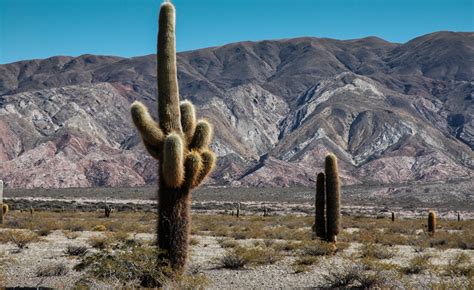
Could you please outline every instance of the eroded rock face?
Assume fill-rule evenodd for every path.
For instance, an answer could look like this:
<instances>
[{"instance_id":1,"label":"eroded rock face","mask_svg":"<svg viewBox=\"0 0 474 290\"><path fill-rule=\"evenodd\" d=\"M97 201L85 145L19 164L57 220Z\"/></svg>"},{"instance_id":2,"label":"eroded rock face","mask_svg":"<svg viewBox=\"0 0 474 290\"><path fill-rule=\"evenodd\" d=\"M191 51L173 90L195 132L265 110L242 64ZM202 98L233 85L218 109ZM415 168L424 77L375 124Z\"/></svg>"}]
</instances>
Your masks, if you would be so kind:
<instances>
[{"instance_id":1,"label":"eroded rock face","mask_svg":"<svg viewBox=\"0 0 474 290\"><path fill-rule=\"evenodd\" d=\"M420 37L402 45L389 43L377 38L342 41L327 39L305 38L278 41L246 42L182 53L178 56L180 92L183 99L189 99L197 105L198 114L214 123L216 134L212 146L219 157L217 169L207 183L240 186L313 186L317 172L322 171L325 153L334 152L340 159L341 178L344 184L371 183L393 183L413 181L442 181L473 177L474 125L472 99L474 92L474 33L441 32ZM156 114L155 59L153 55L128 59L115 57L86 55L78 57L55 57L43 60L24 61L0 66L0 177L10 187L55 187L132 186L156 182L157 164L144 151L129 116L129 106L134 99L141 99Z\"/></svg>"}]
</instances>

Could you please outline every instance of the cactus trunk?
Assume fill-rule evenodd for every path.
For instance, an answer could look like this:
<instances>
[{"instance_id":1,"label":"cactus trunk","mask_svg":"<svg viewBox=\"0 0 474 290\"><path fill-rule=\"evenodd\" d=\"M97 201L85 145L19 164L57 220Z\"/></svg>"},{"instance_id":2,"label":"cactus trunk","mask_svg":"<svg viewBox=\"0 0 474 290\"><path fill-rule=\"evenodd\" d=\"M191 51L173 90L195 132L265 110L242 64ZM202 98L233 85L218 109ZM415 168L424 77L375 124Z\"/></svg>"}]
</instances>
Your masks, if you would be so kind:
<instances>
[{"instance_id":1,"label":"cactus trunk","mask_svg":"<svg viewBox=\"0 0 474 290\"><path fill-rule=\"evenodd\" d=\"M191 219L191 195L190 190L185 188L181 189L171 189L160 185L159 194L159 207L158 226L157 230L158 234L157 240L159 248L167 251L166 259L168 260L174 269L181 269L186 263L188 249Z\"/></svg>"},{"instance_id":2,"label":"cactus trunk","mask_svg":"<svg viewBox=\"0 0 474 290\"><path fill-rule=\"evenodd\" d=\"M204 120L196 121L194 106L189 102L179 103L179 92L177 76L175 35L175 7L169 2L165 2L160 8L157 58L158 106L159 123L155 122L144 105L139 102L133 102L131 109L132 120L140 133L145 148L152 157L159 160L159 173L157 240L158 246L165 253L159 256L159 265L169 261L172 268L178 275L183 272L186 263L191 219L190 209L191 201L191 190L200 184L213 170L216 160L215 154L208 149L212 136L212 128L208 122Z\"/></svg>"},{"instance_id":3,"label":"cactus trunk","mask_svg":"<svg viewBox=\"0 0 474 290\"><path fill-rule=\"evenodd\" d=\"M340 187L339 180L337 163L337 159L335 155L329 154L326 158L325 163L326 185L326 198L327 202L326 207L326 216L327 222L326 226L327 236L327 241L335 243L336 241L336 237L340 230Z\"/></svg>"},{"instance_id":4,"label":"cactus trunk","mask_svg":"<svg viewBox=\"0 0 474 290\"><path fill-rule=\"evenodd\" d=\"M315 231L316 237L322 239L326 239L326 230L325 207L325 177L324 173L319 173L317 176L316 190L315 207Z\"/></svg>"}]
</instances>

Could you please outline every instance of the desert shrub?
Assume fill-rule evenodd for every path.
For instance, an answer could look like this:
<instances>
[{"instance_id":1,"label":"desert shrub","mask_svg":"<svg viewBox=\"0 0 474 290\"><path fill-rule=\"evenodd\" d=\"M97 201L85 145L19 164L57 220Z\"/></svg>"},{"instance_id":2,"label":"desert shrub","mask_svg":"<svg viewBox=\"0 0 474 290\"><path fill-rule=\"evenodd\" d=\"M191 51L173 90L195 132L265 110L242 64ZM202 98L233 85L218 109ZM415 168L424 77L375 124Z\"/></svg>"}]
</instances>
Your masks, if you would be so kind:
<instances>
[{"instance_id":1,"label":"desert shrub","mask_svg":"<svg viewBox=\"0 0 474 290\"><path fill-rule=\"evenodd\" d=\"M62 232L64 236L68 239L75 239L79 237L81 235L77 232L67 231L65 230Z\"/></svg>"},{"instance_id":2,"label":"desert shrub","mask_svg":"<svg viewBox=\"0 0 474 290\"><path fill-rule=\"evenodd\" d=\"M172 276L172 271L168 264L158 265L156 257L162 253L154 247L138 246L132 247L124 246L116 249L112 252L107 250L101 251L84 256L79 264L73 268L78 271L86 271L87 275L93 278L108 282L114 282L119 281L126 285L131 286L154 287L162 286L168 278Z\"/></svg>"},{"instance_id":3,"label":"desert shrub","mask_svg":"<svg viewBox=\"0 0 474 290\"><path fill-rule=\"evenodd\" d=\"M88 239L88 241L89 245L97 249L104 249L110 246L111 242L111 240L109 237L105 236L93 236Z\"/></svg>"},{"instance_id":4,"label":"desert shrub","mask_svg":"<svg viewBox=\"0 0 474 290\"><path fill-rule=\"evenodd\" d=\"M333 288L341 287L356 286L358 280L364 272L364 268L360 265L352 262L337 266L335 264L328 268L328 273L323 273L322 276L323 284L319 286Z\"/></svg>"},{"instance_id":5,"label":"desert shrub","mask_svg":"<svg viewBox=\"0 0 474 290\"><path fill-rule=\"evenodd\" d=\"M300 256L298 257L297 257L293 264L296 265L303 265L307 266L312 265L318 262L318 260L319 260L317 256Z\"/></svg>"},{"instance_id":6,"label":"desert shrub","mask_svg":"<svg viewBox=\"0 0 474 290\"><path fill-rule=\"evenodd\" d=\"M229 250L224 253L224 255L219 259L219 263L222 268L231 269L240 269L244 268L248 261L238 253L234 250Z\"/></svg>"},{"instance_id":7,"label":"desert shrub","mask_svg":"<svg viewBox=\"0 0 474 290\"><path fill-rule=\"evenodd\" d=\"M350 261L343 261L343 265L333 265L328 268L328 272L322 276L324 282L321 286L330 288L347 287L352 287L364 289L392 287L395 283L394 278L395 274L391 271L383 271L379 270L375 271L366 271L364 265Z\"/></svg>"},{"instance_id":8,"label":"desert shrub","mask_svg":"<svg viewBox=\"0 0 474 290\"><path fill-rule=\"evenodd\" d=\"M408 266L405 267L401 269L404 274L419 274L428 269L431 265L431 264L430 260L431 256L426 254L422 254L414 257L410 260Z\"/></svg>"},{"instance_id":9,"label":"desert shrub","mask_svg":"<svg viewBox=\"0 0 474 290\"><path fill-rule=\"evenodd\" d=\"M38 236L37 234L31 231L27 230L12 230L8 232L9 241L16 245L19 251L20 250L27 248L29 244L35 242L39 241Z\"/></svg>"},{"instance_id":10,"label":"desert shrub","mask_svg":"<svg viewBox=\"0 0 474 290\"><path fill-rule=\"evenodd\" d=\"M87 247L83 246L78 246L70 245L68 246L67 246L64 252L66 254L70 256L81 256L85 255L88 251Z\"/></svg>"},{"instance_id":11,"label":"desert shrub","mask_svg":"<svg viewBox=\"0 0 474 290\"><path fill-rule=\"evenodd\" d=\"M472 277L474 274L473 264L471 263L471 259L467 254L463 253L459 253L448 261L448 263L445 267L444 269L446 274L450 276L463 276Z\"/></svg>"},{"instance_id":12,"label":"desert shrub","mask_svg":"<svg viewBox=\"0 0 474 290\"><path fill-rule=\"evenodd\" d=\"M66 275L69 271L65 263L56 263L58 264L53 264L42 266L39 267L36 271L36 276L39 277L45 277L62 276Z\"/></svg>"},{"instance_id":13,"label":"desert shrub","mask_svg":"<svg viewBox=\"0 0 474 290\"><path fill-rule=\"evenodd\" d=\"M316 256L329 255L334 253L335 249L333 245L333 244L322 241L321 241L315 240L317 241L312 241L304 243L301 250L301 254L303 255Z\"/></svg>"},{"instance_id":14,"label":"desert shrub","mask_svg":"<svg viewBox=\"0 0 474 290\"><path fill-rule=\"evenodd\" d=\"M273 264L282 259L282 257L280 253L271 248L251 247L246 247L238 246L230 250L227 250L223 257L219 261L220 266L224 268L235 269L239 269L247 265L251 265L256 266L260 265Z\"/></svg>"},{"instance_id":15,"label":"desert shrub","mask_svg":"<svg viewBox=\"0 0 474 290\"><path fill-rule=\"evenodd\" d=\"M96 231L103 232L107 230L107 227L103 225L96 225L91 229L94 231Z\"/></svg>"},{"instance_id":16,"label":"desert shrub","mask_svg":"<svg viewBox=\"0 0 474 290\"><path fill-rule=\"evenodd\" d=\"M238 246L238 242L234 240L230 239L222 239L222 238L217 240L218 244L223 248L234 248Z\"/></svg>"},{"instance_id":17,"label":"desert shrub","mask_svg":"<svg viewBox=\"0 0 474 290\"><path fill-rule=\"evenodd\" d=\"M279 252L283 251L285 252L289 252L294 251L298 249L301 249L304 243L292 241L289 242L285 241L283 242L275 242L271 247L275 250Z\"/></svg>"},{"instance_id":18,"label":"desert shrub","mask_svg":"<svg viewBox=\"0 0 474 290\"><path fill-rule=\"evenodd\" d=\"M273 264L282 259L282 255L271 248L251 247L239 247L234 248L237 254L244 258L247 262L247 264L254 265L260 265Z\"/></svg>"},{"instance_id":19,"label":"desert shrub","mask_svg":"<svg viewBox=\"0 0 474 290\"><path fill-rule=\"evenodd\" d=\"M361 250L361 256L364 258L369 257L367 258L385 259L389 259L395 256L396 252L396 249L392 249L385 246L384 246L371 243L363 245L363 246Z\"/></svg>"}]
</instances>

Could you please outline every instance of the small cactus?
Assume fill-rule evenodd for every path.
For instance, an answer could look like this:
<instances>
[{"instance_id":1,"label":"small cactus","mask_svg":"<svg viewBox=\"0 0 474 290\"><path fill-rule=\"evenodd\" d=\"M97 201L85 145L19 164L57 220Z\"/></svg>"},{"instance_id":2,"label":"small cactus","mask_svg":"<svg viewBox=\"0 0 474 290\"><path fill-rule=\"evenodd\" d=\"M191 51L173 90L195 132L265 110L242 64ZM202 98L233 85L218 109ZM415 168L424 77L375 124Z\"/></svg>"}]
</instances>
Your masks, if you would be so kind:
<instances>
[{"instance_id":1,"label":"small cactus","mask_svg":"<svg viewBox=\"0 0 474 290\"><path fill-rule=\"evenodd\" d=\"M325 174L321 172L317 176L316 188L315 209L315 226L314 230L316 237L322 239L326 239L326 229L325 206Z\"/></svg>"},{"instance_id":2,"label":"small cactus","mask_svg":"<svg viewBox=\"0 0 474 290\"><path fill-rule=\"evenodd\" d=\"M236 217L239 218L240 216L241 203L239 202L237 205L236 213Z\"/></svg>"},{"instance_id":3,"label":"small cactus","mask_svg":"<svg viewBox=\"0 0 474 290\"><path fill-rule=\"evenodd\" d=\"M460 222L461 220L461 216L459 210L457 213L457 221Z\"/></svg>"},{"instance_id":4,"label":"small cactus","mask_svg":"<svg viewBox=\"0 0 474 290\"><path fill-rule=\"evenodd\" d=\"M436 213L433 211L429 211L428 218L428 231L432 236L435 233L436 229Z\"/></svg>"},{"instance_id":5,"label":"small cactus","mask_svg":"<svg viewBox=\"0 0 474 290\"><path fill-rule=\"evenodd\" d=\"M325 161L326 189L326 233L328 242L336 243L336 237L340 231L340 188L338 171L337 162L337 157L333 154L328 154Z\"/></svg>"},{"instance_id":6,"label":"small cactus","mask_svg":"<svg viewBox=\"0 0 474 290\"><path fill-rule=\"evenodd\" d=\"M391 221L394 222L395 222L395 214L393 211L391 214Z\"/></svg>"},{"instance_id":7,"label":"small cactus","mask_svg":"<svg viewBox=\"0 0 474 290\"><path fill-rule=\"evenodd\" d=\"M33 207L30 207L29 211L32 218L34 216L34 212L35 212Z\"/></svg>"}]
</instances>

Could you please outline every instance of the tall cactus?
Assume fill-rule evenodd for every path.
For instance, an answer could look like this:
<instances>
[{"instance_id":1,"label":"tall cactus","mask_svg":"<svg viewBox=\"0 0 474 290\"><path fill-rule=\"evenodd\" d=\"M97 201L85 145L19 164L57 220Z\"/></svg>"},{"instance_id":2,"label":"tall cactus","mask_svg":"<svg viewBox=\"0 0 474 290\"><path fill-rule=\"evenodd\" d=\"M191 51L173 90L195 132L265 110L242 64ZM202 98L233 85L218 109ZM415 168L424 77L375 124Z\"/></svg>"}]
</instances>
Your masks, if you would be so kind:
<instances>
[{"instance_id":1,"label":"tall cactus","mask_svg":"<svg viewBox=\"0 0 474 290\"><path fill-rule=\"evenodd\" d=\"M204 120L196 121L194 106L189 102L179 102L179 93L177 75L175 39L175 7L169 2L161 4L159 19L158 48L157 58L158 66L158 111L159 123L155 122L148 112L147 108L140 102L133 102L131 109L131 114L135 125L140 133L145 147L151 156L159 160L159 173L157 242L160 249L166 252L165 258L169 260L171 267L178 273L183 271L186 263L189 242L190 224L191 190L200 184L211 172L215 166L216 156L208 149L212 136L212 129L209 123Z\"/></svg>"},{"instance_id":2,"label":"tall cactus","mask_svg":"<svg viewBox=\"0 0 474 290\"><path fill-rule=\"evenodd\" d=\"M315 231L316 237L322 239L326 239L326 229L325 206L325 174L321 172L317 176L316 188L315 209Z\"/></svg>"},{"instance_id":3,"label":"tall cactus","mask_svg":"<svg viewBox=\"0 0 474 290\"><path fill-rule=\"evenodd\" d=\"M333 154L327 154L325 161L326 189L326 216L327 222L326 226L327 236L327 241L335 243L336 241L336 237L340 231L340 188L338 172L337 161L337 157Z\"/></svg>"},{"instance_id":4,"label":"tall cactus","mask_svg":"<svg viewBox=\"0 0 474 290\"><path fill-rule=\"evenodd\" d=\"M429 211L428 218L428 230L429 234L433 235L435 233L436 229L436 213L433 211Z\"/></svg>"},{"instance_id":5,"label":"tall cactus","mask_svg":"<svg viewBox=\"0 0 474 290\"><path fill-rule=\"evenodd\" d=\"M0 211L1 209L0 216L0 224L3 224L4 220L3 207L3 182L4 181L0 180Z\"/></svg>"}]
</instances>

